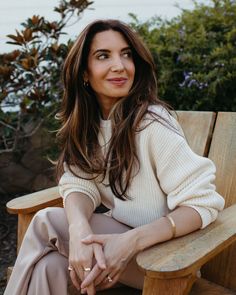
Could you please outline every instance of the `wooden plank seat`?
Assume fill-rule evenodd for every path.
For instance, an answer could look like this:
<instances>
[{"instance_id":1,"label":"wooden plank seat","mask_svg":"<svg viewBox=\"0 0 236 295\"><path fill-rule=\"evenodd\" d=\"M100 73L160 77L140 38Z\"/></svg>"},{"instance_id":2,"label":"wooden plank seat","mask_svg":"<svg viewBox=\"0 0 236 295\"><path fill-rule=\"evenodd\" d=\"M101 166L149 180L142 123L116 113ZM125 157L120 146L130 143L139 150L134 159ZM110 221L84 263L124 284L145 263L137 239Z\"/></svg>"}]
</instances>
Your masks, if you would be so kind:
<instances>
[{"instance_id":1,"label":"wooden plank seat","mask_svg":"<svg viewBox=\"0 0 236 295\"><path fill-rule=\"evenodd\" d=\"M209 294L236 294L236 204L236 169L236 134L234 130L236 123L236 113L189 112L177 112L187 139L193 150L201 155L207 156L215 162L217 169L217 178L216 183L217 189L226 199L226 208L221 212L217 221L212 224L205 229L197 231L186 236L157 245L145 250L137 256L137 262L145 274L145 282L142 294L147 295ZM12 200L7 204L7 208L10 213L18 214L19 218L18 229L18 247L20 245L26 229L35 212L49 206L62 206L57 187L55 187ZM117 288L98 293L102 294L130 294L139 295L141 291L128 288ZM197 278L196 273L200 268L203 278Z\"/></svg>"}]
</instances>

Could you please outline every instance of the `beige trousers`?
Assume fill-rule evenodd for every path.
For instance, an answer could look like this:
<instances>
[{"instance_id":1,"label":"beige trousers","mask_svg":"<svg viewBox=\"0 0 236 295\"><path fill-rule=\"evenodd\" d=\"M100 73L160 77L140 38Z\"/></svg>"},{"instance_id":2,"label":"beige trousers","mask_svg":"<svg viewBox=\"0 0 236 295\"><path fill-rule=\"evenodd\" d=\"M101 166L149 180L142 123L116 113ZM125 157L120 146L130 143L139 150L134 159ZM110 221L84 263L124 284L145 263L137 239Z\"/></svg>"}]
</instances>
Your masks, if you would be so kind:
<instances>
[{"instance_id":1,"label":"beige trousers","mask_svg":"<svg viewBox=\"0 0 236 295\"><path fill-rule=\"evenodd\" d=\"M7 286L4 295L67 295L69 278L68 267L69 239L67 219L63 208L47 208L38 212L32 220L26 233L15 264L14 268ZM94 233L99 234L121 233L131 229L129 227L120 223L112 218L103 214L93 214L90 223ZM143 285L143 274L138 268L134 258L128 265L121 278L120 282L129 286L141 289Z\"/></svg>"}]
</instances>

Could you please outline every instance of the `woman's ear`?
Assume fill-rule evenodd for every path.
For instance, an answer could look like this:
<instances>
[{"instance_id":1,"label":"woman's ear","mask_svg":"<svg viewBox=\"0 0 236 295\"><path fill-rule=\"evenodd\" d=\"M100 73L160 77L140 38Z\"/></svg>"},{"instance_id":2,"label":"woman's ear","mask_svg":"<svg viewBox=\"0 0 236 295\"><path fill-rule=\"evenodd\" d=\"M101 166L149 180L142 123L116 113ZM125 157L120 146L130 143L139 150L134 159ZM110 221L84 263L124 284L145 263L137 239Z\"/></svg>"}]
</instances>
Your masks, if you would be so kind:
<instances>
[{"instance_id":1,"label":"woman's ear","mask_svg":"<svg viewBox=\"0 0 236 295\"><path fill-rule=\"evenodd\" d=\"M88 88L89 84L88 74L86 70L83 75L83 84L85 88Z\"/></svg>"},{"instance_id":2,"label":"woman's ear","mask_svg":"<svg viewBox=\"0 0 236 295\"><path fill-rule=\"evenodd\" d=\"M83 77L83 81L86 83L89 81L88 76L88 75L87 71L84 71Z\"/></svg>"}]
</instances>

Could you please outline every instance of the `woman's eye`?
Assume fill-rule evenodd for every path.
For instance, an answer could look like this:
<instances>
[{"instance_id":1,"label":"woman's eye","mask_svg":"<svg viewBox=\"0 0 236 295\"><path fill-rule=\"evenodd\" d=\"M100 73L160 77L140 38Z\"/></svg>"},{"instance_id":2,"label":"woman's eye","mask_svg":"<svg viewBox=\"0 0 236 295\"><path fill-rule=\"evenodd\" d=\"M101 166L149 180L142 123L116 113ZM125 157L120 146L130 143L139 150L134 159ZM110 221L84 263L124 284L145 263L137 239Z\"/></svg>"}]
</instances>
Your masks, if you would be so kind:
<instances>
[{"instance_id":1,"label":"woman's eye","mask_svg":"<svg viewBox=\"0 0 236 295\"><path fill-rule=\"evenodd\" d=\"M124 52L123 55L123 56L127 58L131 58L132 56L132 52L130 51L126 51L128 52Z\"/></svg>"},{"instance_id":2,"label":"woman's eye","mask_svg":"<svg viewBox=\"0 0 236 295\"><path fill-rule=\"evenodd\" d=\"M102 60L108 58L108 55L104 53L99 55L96 57L100 60Z\"/></svg>"}]
</instances>

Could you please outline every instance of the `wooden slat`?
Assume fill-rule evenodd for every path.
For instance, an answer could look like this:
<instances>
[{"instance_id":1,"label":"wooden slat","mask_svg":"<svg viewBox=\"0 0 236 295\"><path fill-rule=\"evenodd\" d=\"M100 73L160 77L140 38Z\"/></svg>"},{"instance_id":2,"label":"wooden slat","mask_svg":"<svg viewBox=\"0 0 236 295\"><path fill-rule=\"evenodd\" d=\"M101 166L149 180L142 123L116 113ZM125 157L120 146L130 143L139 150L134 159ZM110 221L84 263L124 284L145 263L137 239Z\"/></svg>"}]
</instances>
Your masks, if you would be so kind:
<instances>
[{"instance_id":1,"label":"wooden slat","mask_svg":"<svg viewBox=\"0 0 236 295\"><path fill-rule=\"evenodd\" d=\"M53 187L48 189L47 189L30 194L17 198L14 199L8 202L6 206L7 206L7 210L9 213L16 214L29 214L50 206L60 206L62 203L62 199L60 196L58 191L58 187Z\"/></svg>"},{"instance_id":2,"label":"wooden slat","mask_svg":"<svg viewBox=\"0 0 236 295\"><path fill-rule=\"evenodd\" d=\"M236 293L228 289L222 287L218 285L201 278L202 279L199 279L195 282L191 291L189 295L236 295Z\"/></svg>"},{"instance_id":3,"label":"wooden slat","mask_svg":"<svg viewBox=\"0 0 236 295\"><path fill-rule=\"evenodd\" d=\"M19 214L18 217L18 224L17 241L17 253L18 253L23 239L26 231L34 215L34 213L29 213L31 214Z\"/></svg>"},{"instance_id":4,"label":"wooden slat","mask_svg":"<svg viewBox=\"0 0 236 295\"><path fill-rule=\"evenodd\" d=\"M225 199L226 203L226 207L230 206L236 203L236 113L225 113L218 113L216 124L213 137L209 154L209 158L213 160L215 164L217 169L216 174L216 184L217 190Z\"/></svg>"},{"instance_id":5,"label":"wooden slat","mask_svg":"<svg viewBox=\"0 0 236 295\"><path fill-rule=\"evenodd\" d=\"M224 210L219 215L219 219L206 228L177 239L160 244L144 251L137 256L137 263L146 273L150 277L156 277L162 279L169 279L177 277L185 276L189 274L194 273L204 264L234 241L236 241L236 204Z\"/></svg>"},{"instance_id":6,"label":"wooden slat","mask_svg":"<svg viewBox=\"0 0 236 295\"><path fill-rule=\"evenodd\" d=\"M236 113L219 113L217 119L214 133L209 154L209 158L213 160L216 165L217 170L216 177L216 183L217 191L226 199L226 207L236 203ZM236 242L233 245L205 266L203 267L202 274L208 279L232 290L236 291Z\"/></svg>"},{"instance_id":7,"label":"wooden slat","mask_svg":"<svg viewBox=\"0 0 236 295\"><path fill-rule=\"evenodd\" d=\"M168 279L164 280L150 277L146 276L145 278L143 291L142 295L188 295L190 291L192 286L196 279L196 276L191 274L185 277L182 277L174 279Z\"/></svg>"},{"instance_id":8,"label":"wooden slat","mask_svg":"<svg viewBox=\"0 0 236 295\"><path fill-rule=\"evenodd\" d=\"M212 112L206 112L186 111L177 111L179 122L182 127L187 140L190 146L196 153L200 155L207 156L213 130L216 114Z\"/></svg>"}]
</instances>

